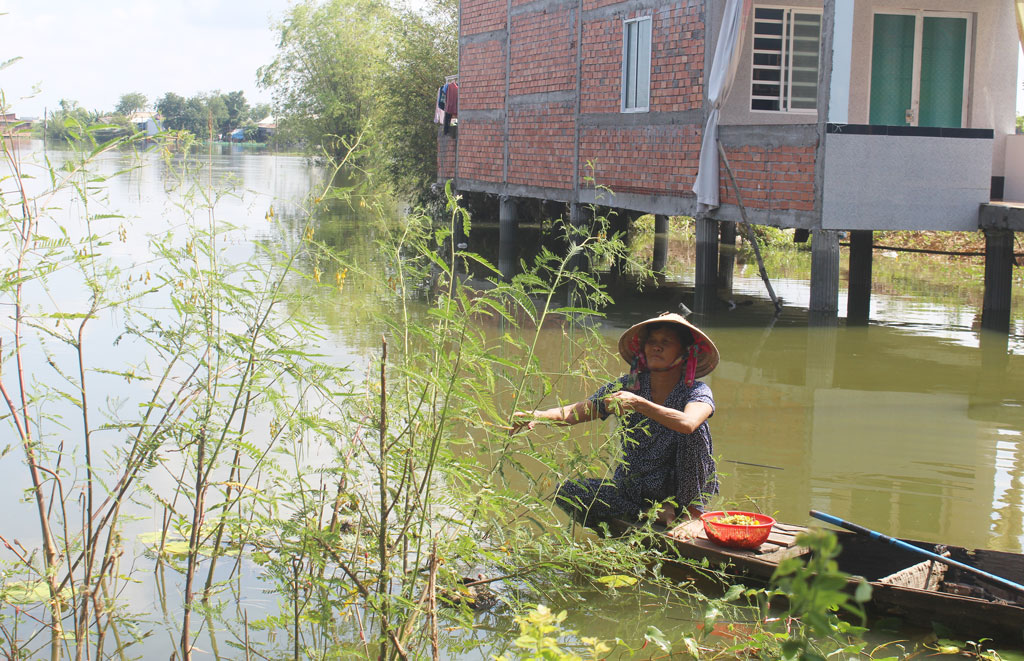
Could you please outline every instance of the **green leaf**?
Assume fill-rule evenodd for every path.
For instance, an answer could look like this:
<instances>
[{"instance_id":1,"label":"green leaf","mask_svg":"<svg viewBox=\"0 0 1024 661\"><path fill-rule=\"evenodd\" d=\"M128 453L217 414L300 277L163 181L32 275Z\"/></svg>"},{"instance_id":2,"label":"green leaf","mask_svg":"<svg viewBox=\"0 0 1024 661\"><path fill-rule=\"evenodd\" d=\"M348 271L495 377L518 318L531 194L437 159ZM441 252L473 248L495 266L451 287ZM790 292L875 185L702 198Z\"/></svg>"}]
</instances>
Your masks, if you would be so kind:
<instances>
[{"instance_id":1,"label":"green leaf","mask_svg":"<svg viewBox=\"0 0 1024 661\"><path fill-rule=\"evenodd\" d=\"M861 580L858 584L854 596L854 600L861 604L867 602L871 599L872 593L872 586L866 581Z\"/></svg>"},{"instance_id":2,"label":"green leaf","mask_svg":"<svg viewBox=\"0 0 1024 661\"><path fill-rule=\"evenodd\" d=\"M44 580L38 581L20 581L6 584L0 591L0 599L8 603L22 605L46 602L50 599L49 587ZM66 598L71 593L69 588L65 588L60 595Z\"/></svg>"},{"instance_id":3,"label":"green leaf","mask_svg":"<svg viewBox=\"0 0 1024 661\"><path fill-rule=\"evenodd\" d=\"M671 644L663 632L655 626L649 625L645 634L645 640L656 645L668 654L671 650Z\"/></svg>"},{"instance_id":4,"label":"green leaf","mask_svg":"<svg viewBox=\"0 0 1024 661\"><path fill-rule=\"evenodd\" d=\"M618 574L600 577L596 580L610 587L615 588L631 586L637 583L637 579L631 576Z\"/></svg>"}]
</instances>

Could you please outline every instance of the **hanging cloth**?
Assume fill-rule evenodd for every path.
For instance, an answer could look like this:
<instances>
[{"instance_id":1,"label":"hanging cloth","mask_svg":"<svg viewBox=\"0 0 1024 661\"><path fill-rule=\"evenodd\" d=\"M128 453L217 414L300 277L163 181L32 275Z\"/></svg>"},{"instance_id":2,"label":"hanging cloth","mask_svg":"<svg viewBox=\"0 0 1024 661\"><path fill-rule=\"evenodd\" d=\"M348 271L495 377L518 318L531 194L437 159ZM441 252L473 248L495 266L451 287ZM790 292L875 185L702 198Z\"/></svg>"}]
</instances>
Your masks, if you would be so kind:
<instances>
[{"instance_id":1,"label":"hanging cloth","mask_svg":"<svg viewBox=\"0 0 1024 661\"><path fill-rule=\"evenodd\" d=\"M447 85L446 105L445 110L454 117L458 117L458 83L453 81Z\"/></svg>"},{"instance_id":2,"label":"hanging cloth","mask_svg":"<svg viewBox=\"0 0 1024 661\"><path fill-rule=\"evenodd\" d=\"M751 0L727 0L709 77L707 91L707 98L711 108L703 136L697 175L692 191L696 194L699 212L719 207L719 157L717 149L718 128L720 109L732 86L740 58L740 38L744 30L746 19L751 9Z\"/></svg>"}]
</instances>

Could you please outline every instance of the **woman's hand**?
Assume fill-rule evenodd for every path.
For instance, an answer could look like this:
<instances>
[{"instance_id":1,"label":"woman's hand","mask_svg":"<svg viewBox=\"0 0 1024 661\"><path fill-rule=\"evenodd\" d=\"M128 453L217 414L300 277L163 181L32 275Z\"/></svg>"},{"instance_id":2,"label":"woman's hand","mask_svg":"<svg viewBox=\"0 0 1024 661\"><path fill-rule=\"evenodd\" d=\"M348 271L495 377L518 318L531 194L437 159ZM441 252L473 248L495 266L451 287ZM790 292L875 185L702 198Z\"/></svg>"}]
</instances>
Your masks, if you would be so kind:
<instances>
[{"instance_id":1,"label":"woman's hand","mask_svg":"<svg viewBox=\"0 0 1024 661\"><path fill-rule=\"evenodd\" d=\"M620 390L605 397L603 401L607 410L614 415L620 415L625 411L633 411L648 401L634 393L626 390Z\"/></svg>"},{"instance_id":2,"label":"woman's hand","mask_svg":"<svg viewBox=\"0 0 1024 661\"><path fill-rule=\"evenodd\" d=\"M532 431L535 427L537 423L538 411L515 411L512 417L512 428L509 434L515 434L523 430Z\"/></svg>"}]
</instances>

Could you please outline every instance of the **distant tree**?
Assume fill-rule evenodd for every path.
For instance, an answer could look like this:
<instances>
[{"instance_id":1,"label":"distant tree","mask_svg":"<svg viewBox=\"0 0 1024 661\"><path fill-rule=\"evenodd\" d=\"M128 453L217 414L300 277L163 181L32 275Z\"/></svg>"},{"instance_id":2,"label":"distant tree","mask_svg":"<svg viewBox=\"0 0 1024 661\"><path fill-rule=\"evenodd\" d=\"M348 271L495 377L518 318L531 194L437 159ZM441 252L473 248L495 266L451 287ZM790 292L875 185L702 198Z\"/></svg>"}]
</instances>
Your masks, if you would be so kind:
<instances>
[{"instance_id":1,"label":"distant tree","mask_svg":"<svg viewBox=\"0 0 1024 661\"><path fill-rule=\"evenodd\" d=\"M171 130L181 130L185 128L184 123L184 119L186 107L186 99L172 92L167 92L156 104L156 108L164 120L164 128Z\"/></svg>"},{"instance_id":2,"label":"distant tree","mask_svg":"<svg viewBox=\"0 0 1024 661\"><path fill-rule=\"evenodd\" d=\"M372 84L383 61L386 32L391 15L387 6L376 0L301 0L273 27L278 33L278 54L271 63L260 68L257 73L259 84L272 92L279 131L285 139L302 142L316 149L322 144L339 154L342 148L329 136L350 136L362 132L370 119L374 96Z\"/></svg>"},{"instance_id":3,"label":"distant tree","mask_svg":"<svg viewBox=\"0 0 1024 661\"><path fill-rule=\"evenodd\" d=\"M144 94L137 92L131 92L122 95L118 104L115 109L116 113L126 116L130 115L134 112L143 110L147 107L148 99Z\"/></svg>"},{"instance_id":4,"label":"distant tree","mask_svg":"<svg viewBox=\"0 0 1024 661\"><path fill-rule=\"evenodd\" d=\"M272 105L265 103L260 103L251 107L249 113L249 118L253 123L257 124L269 116L272 116Z\"/></svg>"},{"instance_id":5,"label":"distant tree","mask_svg":"<svg viewBox=\"0 0 1024 661\"><path fill-rule=\"evenodd\" d=\"M223 126L226 122L228 117L227 108L219 92L215 92L211 94L199 94L188 99L185 103L185 107L182 119L182 128L189 131L201 139L209 139L211 131L215 140L221 135Z\"/></svg>"},{"instance_id":6,"label":"distant tree","mask_svg":"<svg viewBox=\"0 0 1024 661\"><path fill-rule=\"evenodd\" d=\"M445 75L457 73L457 53L458 5L456 0L436 0L424 13L409 11L400 16L398 26L389 42L386 66L382 69L375 87L379 95L373 124L377 127L381 158L375 160L382 165L384 175L398 193L414 202L421 201L437 177L437 126L433 121L438 88L443 84Z\"/></svg>"},{"instance_id":7,"label":"distant tree","mask_svg":"<svg viewBox=\"0 0 1024 661\"><path fill-rule=\"evenodd\" d=\"M1016 133L1019 134L1024 133L1024 115L1018 115L1016 118Z\"/></svg>"},{"instance_id":8,"label":"distant tree","mask_svg":"<svg viewBox=\"0 0 1024 661\"><path fill-rule=\"evenodd\" d=\"M51 112L47 118L46 129L46 135L49 140L64 141L76 141L85 137L85 129L97 122L98 113L88 111L80 106L76 100L60 99L59 104L59 109Z\"/></svg>"},{"instance_id":9,"label":"distant tree","mask_svg":"<svg viewBox=\"0 0 1024 661\"><path fill-rule=\"evenodd\" d=\"M236 91L220 95L225 107L227 114L227 118L221 127L221 133L227 134L239 127L249 118L249 105L246 99L243 91Z\"/></svg>"}]
</instances>

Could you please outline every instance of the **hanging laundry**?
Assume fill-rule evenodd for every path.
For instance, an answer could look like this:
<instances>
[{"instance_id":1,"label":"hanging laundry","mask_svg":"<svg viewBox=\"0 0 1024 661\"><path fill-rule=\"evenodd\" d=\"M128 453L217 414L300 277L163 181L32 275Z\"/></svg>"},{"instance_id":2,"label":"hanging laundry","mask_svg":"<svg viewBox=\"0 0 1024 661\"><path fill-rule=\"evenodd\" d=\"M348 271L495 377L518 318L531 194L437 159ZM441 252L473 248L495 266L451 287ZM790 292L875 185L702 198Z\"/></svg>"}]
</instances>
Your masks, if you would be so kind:
<instances>
[{"instance_id":1,"label":"hanging laundry","mask_svg":"<svg viewBox=\"0 0 1024 661\"><path fill-rule=\"evenodd\" d=\"M446 85L446 103L445 110L454 117L458 116L458 83L454 81Z\"/></svg>"},{"instance_id":2,"label":"hanging laundry","mask_svg":"<svg viewBox=\"0 0 1024 661\"><path fill-rule=\"evenodd\" d=\"M446 102L447 91L448 85L446 84L438 89L437 107L442 110L445 110Z\"/></svg>"}]
</instances>

